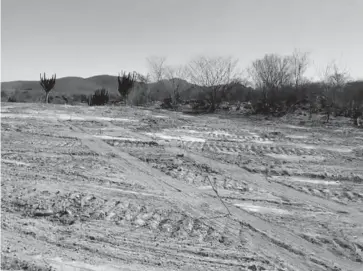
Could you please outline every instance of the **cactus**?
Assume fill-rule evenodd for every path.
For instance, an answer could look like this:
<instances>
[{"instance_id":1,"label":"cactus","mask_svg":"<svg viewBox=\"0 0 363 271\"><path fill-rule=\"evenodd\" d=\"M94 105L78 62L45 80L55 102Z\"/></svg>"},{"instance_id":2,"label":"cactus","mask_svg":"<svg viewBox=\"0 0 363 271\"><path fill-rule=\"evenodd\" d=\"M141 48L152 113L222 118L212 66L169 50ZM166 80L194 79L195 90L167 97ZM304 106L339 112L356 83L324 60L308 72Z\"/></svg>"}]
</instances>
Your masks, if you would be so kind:
<instances>
[{"instance_id":1,"label":"cactus","mask_svg":"<svg viewBox=\"0 0 363 271\"><path fill-rule=\"evenodd\" d=\"M88 104L89 106L98 105L103 105L108 103L109 99L109 94L107 90L103 88L102 89L96 90L94 94L95 95L90 95L88 99Z\"/></svg>"},{"instance_id":2,"label":"cactus","mask_svg":"<svg viewBox=\"0 0 363 271\"><path fill-rule=\"evenodd\" d=\"M45 72L43 78L41 74L40 75L40 84L43 89L46 93L45 102L48 103L49 101L49 92L54 88L56 81L56 74L52 75L52 77L48 79L46 77Z\"/></svg>"},{"instance_id":3,"label":"cactus","mask_svg":"<svg viewBox=\"0 0 363 271\"><path fill-rule=\"evenodd\" d=\"M134 73L131 74L131 73L126 74L124 71L121 77L121 75L118 75L118 91L125 102L126 103L128 96L136 80L136 74Z\"/></svg>"}]
</instances>

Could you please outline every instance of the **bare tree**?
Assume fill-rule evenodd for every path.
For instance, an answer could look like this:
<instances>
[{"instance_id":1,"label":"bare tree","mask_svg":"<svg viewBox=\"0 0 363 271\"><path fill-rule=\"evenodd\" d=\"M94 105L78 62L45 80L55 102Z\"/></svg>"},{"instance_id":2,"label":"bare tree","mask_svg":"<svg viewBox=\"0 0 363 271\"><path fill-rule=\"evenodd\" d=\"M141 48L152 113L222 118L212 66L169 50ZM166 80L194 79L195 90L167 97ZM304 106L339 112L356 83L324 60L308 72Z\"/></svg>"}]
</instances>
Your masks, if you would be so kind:
<instances>
[{"instance_id":1,"label":"bare tree","mask_svg":"<svg viewBox=\"0 0 363 271\"><path fill-rule=\"evenodd\" d=\"M263 58L254 61L248 71L257 89L261 90L262 92L257 94L261 97L255 101L255 112L272 113L283 113L288 111L296 101L297 96L288 91L293 85L294 74L291 56L282 56L275 54L266 54Z\"/></svg>"},{"instance_id":2,"label":"bare tree","mask_svg":"<svg viewBox=\"0 0 363 271\"><path fill-rule=\"evenodd\" d=\"M151 82L151 76L148 72L146 75L144 75L136 72L134 73L136 77L136 81L142 84L147 84Z\"/></svg>"},{"instance_id":3,"label":"bare tree","mask_svg":"<svg viewBox=\"0 0 363 271\"><path fill-rule=\"evenodd\" d=\"M49 101L49 95L50 91L54 88L56 81L56 74L52 75L52 77L48 79L47 80L46 75L44 72L43 78L41 74L40 75L40 84L43 89L46 93L45 102L48 103Z\"/></svg>"},{"instance_id":4,"label":"bare tree","mask_svg":"<svg viewBox=\"0 0 363 271\"><path fill-rule=\"evenodd\" d=\"M344 69L340 69L335 62L333 62L327 66L325 70L324 76L325 78L324 82L329 85L339 90L340 90L345 87L345 86L349 80L350 77L348 72Z\"/></svg>"},{"instance_id":5,"label":"bare tree","mask_svg":"<svg viewBox=\"0 0 363 271\"><path fill-rule=\"evenodd\" d=\"M345 87L349 80L349 75L347 71L341 69L337 66L335 62L331 62L333 63L328 64L323 72L322 77L323 86L324 90L323 95L321 98L321 106L326 109L327 119L326 121L329 122L332 111L338 106L339 95L342 99L342 95Z\"/></svg>"},{"instance_id":6,"label":"bare tree","mask_svg":"<svg viewBox=\"0 0 363 271\"><path fill-rule=\"evenodd\" d=\"M210 58L201 56L195 59L190 62L187 67L187 73L188 77L193 84L197 85L207 92L210 91L209 99L208 99L211 106L210 110L213 112L217 107L219 102L218 99L218 95L223 96L228 89L230 89L232 84L237 81L240 76L237 69L238 60L235 60L230 57L220 57Z\"/></svg>"},{"instance_id":7,"label":"bare tree","mask_svg":"<svg viewBox=\"0 0 363 271\"><path fill-rule=\"evenodd\" d=\"M186 67L179 65L181 66L176 66L174 67L170 66L166 67L165 74L166 80L167 78L170 84L170 87L168 87L169 92L173 107L174 105L175 107L180 100L180 93L182 89L185 84L184 80L185 80L187 73Z\"/></svg>"},{"instance_id":8,"label":"bare tree","mask_svg":"<svg viewBox=\"0 0 363 271\"><path fill-rule=\"evenodd\" d=\"M249 70L249 73L257 88L272 90L277 90L284 86L291 84L293 78L292 74L291 63L291 56L282 56L275 54L267 54L261 59L255 60Z\"/></svg>"},{"instance_id":9,"label":"bare tree","mask_svg":"<svg viewBox=\"0 0 363 271\"><path fill-rule=\"evenodd\" d=\"M306 81L304 77L304 75L310 63L309 58L309 53L305 52L302 52L296 49L295 49L290 59L291 65L292 79L295 89L297 89L301 87Z\"/></svg>"},{"instance_id":10,"label":"bare tree","mask_svg":"<svg viewBox=\"0 0 363 271\"><path fill-rule=\"evenodd\" d=\"M164 57L150 57L152 58L147 58L148 65L151 78L153 81L158 82L165 78L165 66L166 58Z\"/></svg>"}]
</instances>

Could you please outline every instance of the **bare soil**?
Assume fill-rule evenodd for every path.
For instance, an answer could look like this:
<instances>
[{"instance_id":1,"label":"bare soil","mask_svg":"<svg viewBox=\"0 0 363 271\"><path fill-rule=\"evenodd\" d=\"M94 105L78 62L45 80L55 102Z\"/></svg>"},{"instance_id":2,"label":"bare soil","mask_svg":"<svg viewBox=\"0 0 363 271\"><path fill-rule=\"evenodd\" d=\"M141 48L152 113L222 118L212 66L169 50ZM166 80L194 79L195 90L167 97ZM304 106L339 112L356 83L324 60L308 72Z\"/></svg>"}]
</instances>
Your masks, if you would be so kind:
<instances>
[{"instance_id":1,"label":"bare soil","mask_svg":"<svg viewBox=\"0 0 363 271\"><path fill-rule=\"evenodd\" d=\"M216 115L191 116L179 113L124 107L96 107L1 103L1 270L281 270L363 270L363 130L352 127L348 119L334 119L330 125L308 121L303 116L290 118L268 120L256 117L235 117Z\"/></svg>"}]
</instances>

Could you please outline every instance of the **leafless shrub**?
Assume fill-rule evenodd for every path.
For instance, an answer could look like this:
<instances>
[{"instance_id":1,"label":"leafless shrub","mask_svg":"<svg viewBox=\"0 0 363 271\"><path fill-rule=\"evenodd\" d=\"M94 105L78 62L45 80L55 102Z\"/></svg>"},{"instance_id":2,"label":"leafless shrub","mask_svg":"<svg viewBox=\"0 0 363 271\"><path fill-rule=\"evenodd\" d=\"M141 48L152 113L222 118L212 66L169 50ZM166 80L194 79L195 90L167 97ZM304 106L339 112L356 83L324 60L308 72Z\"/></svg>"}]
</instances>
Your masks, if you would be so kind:
<instances>
[{"instance_id":1,"label":"leafless shrub","mask_svg":"<svg viewBox=\"0 0 363 271\"><path fill-rule=\"evenodd\" d=\"M128 97L128 103L132 105L139 106L147 104L149 102L148 93L148 87L147 85L139 84L135 84L131 92Z\"/></svg>"},{"instance_id":2,"label":"leafless shrub","mask_svg":"<svg viewBox=\"0 0 363 271\"><path fill-rule=\"evenodd\" d=\"M179 66L171 67L173 66L168 66L165 70L165 76L168 81L169 84L168 89L172 107L175 108L181 101L180 92L185 89L185 84L184 79L186 78L187 72L186 67L184 66Z\"/></svg>"},{"instance_id":3,"label":"leafless shrub","mask_svg":"<svg viewBox=\"0 0 363 271\"><path fill-rule=\"evenodd\" d=\"M139 106L147 104L149 104L151 100L150 95L150 88L149 84L151 80L151 78L150 74L144 75L134 72L135 78L135 82L130 93L128 97L128 103L132 105Z\"/></svg>"}]
</instances>

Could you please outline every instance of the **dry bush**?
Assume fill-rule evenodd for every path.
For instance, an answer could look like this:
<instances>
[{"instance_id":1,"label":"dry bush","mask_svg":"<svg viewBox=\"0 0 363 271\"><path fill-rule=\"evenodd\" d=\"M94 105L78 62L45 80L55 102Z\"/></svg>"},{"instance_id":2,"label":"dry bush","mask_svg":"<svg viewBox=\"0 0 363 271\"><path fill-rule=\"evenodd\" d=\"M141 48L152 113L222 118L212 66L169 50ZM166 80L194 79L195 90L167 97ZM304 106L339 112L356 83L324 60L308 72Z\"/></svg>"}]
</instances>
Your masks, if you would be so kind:
<instances>
[{"instance_id":1,"label":"dry bush","mask_svg":"<svg viewBox=\"0 0 363 271\"><path fill-rule=\"evenodd\" d=\"M166 77L168 79L169 85L167 88L169 93L169 97L166 99L170 99L171 104L170 108L174 109L178 108L177 107L181 102L181 95L180 93L186 89L185 79L187 76L187 71L186 67L182 66L178 66L172 67L173 66L168 66L165 71Z\"/></svg>"},{"instance_id":2,"label":"dry bush","mask_svg":"<svg viewBox=\"0 0 363 271\"><path fill-rule=\"evenodd\" d=\"M30 91L26 90L15 90L8 94L4 94L3 98L2 96L3 101L13 102L17 102L24 103L38 101L36 100L40 97L38 93L34 94Z\"/></svg>"},{"instance_id":3,"label":"dry bush","mask_svg":"<svg viewBox=\"0 0 363 271\"><path fill-rule=\"evenodd\" d=\"M94 94L89 96L88 103L89 106L99 106L107 104L109 100L109 94L107 90L103 88L104 89L100 89L96 90Z\"/></svg>"},{"instance_id":4,"label":"dry bush","mask_svg":"<svg viewBox=\"0 0 363 271\"><path fill-rule=\"evenodd\" d=\"M134 85L128 97L128 101L127 99L128 104L130 104L136 106L140 106L148 104L150 102L149 93L150 92L149 87L147 84L141 83L139 83Z\"/></svg>"},{"instance_id":5,"label":"dry bush","mask_svg":"<svg viewBox=\"0 0 363 271\"><path fill-rule=\"evenodd\" d=\"M1 90L1 100L2 102L7 101L10 95L5 91L3 90Z\"/></svg>"},{"instance_id":6,"label":"dry bush","mask_svg":"<svg viewBox=\"0 0 363 271\"><path fill-rule=\"evenodd\" d=\"M139 106L145 105L150 103L152 100L151 95L150 78L151 78L150 74L144 75L134 72L135 77L135 81L128 97L127 101L130 105Z\"/></svg>"},{"instance_id":7,"label":"dry bush","mask_svg":"<svg viewBox=\"0 0 363 271\"><path fill-rule=\"evenodd\" d=\"M70 98L70 100L74 103L88 103L88 98L86 94L73 94Z\"/></svg>"},{"instance_id":8,"label":"dry bush","mask_svg":"<svg viewBox=\"0 0 363 271\"><path fill-rule=\"evenodd\" d=\"M8 96L7 102L18 102L15 96L13 95L9 97Z\"/></svg>"}]
</instances>

